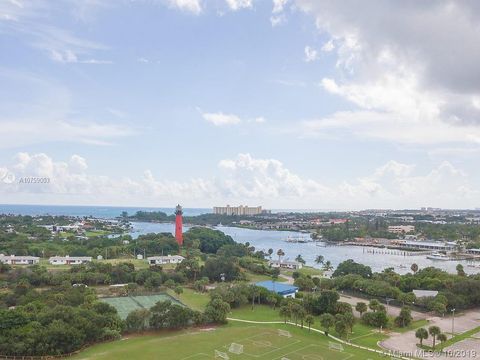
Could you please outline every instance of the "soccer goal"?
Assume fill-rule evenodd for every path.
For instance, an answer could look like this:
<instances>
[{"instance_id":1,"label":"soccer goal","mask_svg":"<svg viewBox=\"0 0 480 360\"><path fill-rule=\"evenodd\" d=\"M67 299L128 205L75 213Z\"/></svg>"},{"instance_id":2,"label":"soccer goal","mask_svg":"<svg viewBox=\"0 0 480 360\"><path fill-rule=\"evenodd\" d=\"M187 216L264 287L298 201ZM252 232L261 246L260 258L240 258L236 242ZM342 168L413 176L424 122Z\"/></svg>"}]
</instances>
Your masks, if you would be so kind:
<instances>
[{"instance_id":1,"label":"soccer goal","mask_svg":"<svg viewBox=\"0 0 480 360\"><path fill-rule=\"evenodd\" d=\"M232 343L231 344L229 347L229 352L238 355L243 353L243 350L244 348L242 344Z\"/></svg>"},{"instance_id":2,"label":"soccer goal","mask_svg":"<svg viewBox=\"0 0 480 360\"><path fill-rule=\"evenodd\" d=\"M286 330L278 329L278 334L279 336L283 336L286 337L291 338L292 336L290 332Z\"/></svg>"},{"instance_id":3,"label":"soccer goal","mask_svg":"<svg viewBox=\"0 0 480 360\"><path fill-rule=\"evenodd\" d=\"M329 342L329 348L330 350L334 350L342 352L344 351L344 349L342 345L343 344L333 342Z\"/></svg>"},{"instance_id":4,"label":"soccer goal","mask_svg":"<svg viewBox=\"0 0 480 360\"><path fill-rule=\"evenodd\" d=\"M215 359L218 359L229 360L229 357L227 353L216 350L215 351Z\"/></svg>"}]
</instances>

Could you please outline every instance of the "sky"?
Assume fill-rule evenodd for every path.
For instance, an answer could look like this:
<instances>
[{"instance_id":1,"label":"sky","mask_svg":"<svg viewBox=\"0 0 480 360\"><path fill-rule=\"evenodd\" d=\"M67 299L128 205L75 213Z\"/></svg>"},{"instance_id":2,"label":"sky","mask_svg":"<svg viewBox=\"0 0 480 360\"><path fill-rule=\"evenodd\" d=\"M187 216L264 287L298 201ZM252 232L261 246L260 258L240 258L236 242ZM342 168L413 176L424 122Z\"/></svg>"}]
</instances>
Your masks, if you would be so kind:
<instances>
[{"instance_id":1,"label":"sky","mask_svg":"<svg viewBox=\"0 0 480 360\"><path fill-rule=\"evenodd\" d=\"M275 209L412 209L426 206L463 209L480 207L480 5L479 1L298 0L0 0L0 204L110 205L171 207L180 202L187 208L245 204Z\"/></svg>"}]
</instances>

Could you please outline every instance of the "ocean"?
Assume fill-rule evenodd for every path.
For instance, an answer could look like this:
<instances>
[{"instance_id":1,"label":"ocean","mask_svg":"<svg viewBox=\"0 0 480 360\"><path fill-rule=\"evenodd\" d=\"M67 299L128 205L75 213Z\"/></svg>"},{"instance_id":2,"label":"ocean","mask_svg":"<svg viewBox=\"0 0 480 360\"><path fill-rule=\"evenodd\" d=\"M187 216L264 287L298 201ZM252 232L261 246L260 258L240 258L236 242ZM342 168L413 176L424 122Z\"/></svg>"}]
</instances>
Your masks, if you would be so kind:
<instances>
[{"instance_id":1,"label":"ocean","mask_svg":"<svg viewBox=\"0 0 480 360\"><path fill-rule=\"evenodd\" d=\"M120 216L123 211L127 211L129 215L133 215L138 211L161 211L167 214L173 214L175 210L174 207L168 208L142 207L99 206L76 206L54 205L16 205L0 204L0 214L31 215L31 216L42 215L58 215L77 216L81 217L86 216L90 216L98 218L114 218ZM211 213L213 209L201 208L184 208L183 210L185 216L194 216L207 213Z\"/></svg>"}]
</instances>

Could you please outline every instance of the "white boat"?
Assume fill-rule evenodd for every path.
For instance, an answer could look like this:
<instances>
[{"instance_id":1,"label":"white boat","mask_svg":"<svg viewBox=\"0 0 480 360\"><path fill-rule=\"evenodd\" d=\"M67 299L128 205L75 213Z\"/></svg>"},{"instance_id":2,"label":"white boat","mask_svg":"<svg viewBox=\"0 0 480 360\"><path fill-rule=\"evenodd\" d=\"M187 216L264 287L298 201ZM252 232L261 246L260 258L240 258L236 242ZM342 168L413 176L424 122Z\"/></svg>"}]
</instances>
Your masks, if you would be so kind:
<instances>
[{"instance_id":1,"label":"white boat","mask_svg":"<svg viewBox=\"0 0 480 360\"><path fill-rule=\"evenodd\" d=\"M426 256L427 259L434 260L446 261L450 260L450 257L444 254L436 252L435 252L431 254Z\"/></svg>"}]
</instances>

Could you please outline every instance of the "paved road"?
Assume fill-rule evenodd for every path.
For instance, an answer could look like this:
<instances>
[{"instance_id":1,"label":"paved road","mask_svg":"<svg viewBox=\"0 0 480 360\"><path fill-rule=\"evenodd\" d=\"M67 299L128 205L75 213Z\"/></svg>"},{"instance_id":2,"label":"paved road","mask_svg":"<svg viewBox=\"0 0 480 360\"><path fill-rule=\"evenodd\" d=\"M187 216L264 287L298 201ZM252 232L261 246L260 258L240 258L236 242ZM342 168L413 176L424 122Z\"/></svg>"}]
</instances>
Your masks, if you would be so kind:
<instances>
[{"instance_id":1,"label":"paved road","mask_svg":"<svg viewBox=\"0 0 480 360\"><path fill-rule=\"evenodd\" d=\"M355 309L355 305L359 302L363 302L367 304L368 306L368 300L352 296L342 295L340 295L340 301L350 303ZM401 308L391 305L390 304L387 308L387 313L392 316L398 316L400 312ZM428 314L415 311L412 311L411 313L414 320L426 319L428 316ZM354 308L354 314L359 317L360 315Z\"/></svg>"}]
</instances>

